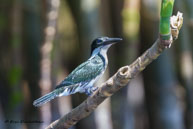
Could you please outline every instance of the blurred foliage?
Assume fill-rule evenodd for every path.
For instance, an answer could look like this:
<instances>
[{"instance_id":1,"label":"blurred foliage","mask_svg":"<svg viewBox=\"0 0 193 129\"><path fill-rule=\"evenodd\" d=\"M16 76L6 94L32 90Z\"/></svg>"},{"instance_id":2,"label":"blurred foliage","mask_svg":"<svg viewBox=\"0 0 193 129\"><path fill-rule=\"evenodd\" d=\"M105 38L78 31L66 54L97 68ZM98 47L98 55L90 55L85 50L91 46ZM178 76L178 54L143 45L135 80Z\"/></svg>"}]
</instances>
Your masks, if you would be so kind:
<instances>
[{"instance_id":1,"label":"blurred foliage","mask_svg":"<svg viewBox=\"0 0 193 129\"><path fill-rule=\"evenodd\" d=\"M5 18L4 15L6 15L0 12L0 31L4 29L6 28L4 27L6 27L8 23L7 23Z\"/></svg>"},{"instance_id":2,"label":"blurred foliage","mask_svg":"<svg viewBox=\"0 0 193 129\"><path fill-rule=\"evenodd\" d=\"M19 66L14 66L10 69L9 68L8 74L8 78L7 76L8 79L9 84L10 82L10 86L18 85L19 81L21 80L22 74L22 68Z\"/></svg>"}]
</instances>

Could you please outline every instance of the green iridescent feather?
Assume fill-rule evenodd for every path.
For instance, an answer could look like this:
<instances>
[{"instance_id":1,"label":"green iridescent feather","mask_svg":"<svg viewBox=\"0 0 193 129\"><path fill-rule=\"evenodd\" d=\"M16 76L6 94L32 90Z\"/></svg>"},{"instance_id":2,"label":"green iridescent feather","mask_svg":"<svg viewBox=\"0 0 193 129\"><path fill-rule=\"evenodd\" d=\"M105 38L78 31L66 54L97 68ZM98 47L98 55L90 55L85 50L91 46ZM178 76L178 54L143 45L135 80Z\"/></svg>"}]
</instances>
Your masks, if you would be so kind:
<instances>
[{"instance_id":1,"label":"green iridescent feather","mask_svg":"<svg viewBox=\"0 0 193 129\"><path fill-rule=\"evenodd\" d=\"M96 77L97 76L101 74L104 69L104 66L103 68L105 61L104 63L100 56L97 55L95 56L90 60L88 60L80 65L67 76L56 88L56 89L60 87L67 86L74 84L81 83L85 82L85 83L90 81Z\"/></svg>"}]
</instances>

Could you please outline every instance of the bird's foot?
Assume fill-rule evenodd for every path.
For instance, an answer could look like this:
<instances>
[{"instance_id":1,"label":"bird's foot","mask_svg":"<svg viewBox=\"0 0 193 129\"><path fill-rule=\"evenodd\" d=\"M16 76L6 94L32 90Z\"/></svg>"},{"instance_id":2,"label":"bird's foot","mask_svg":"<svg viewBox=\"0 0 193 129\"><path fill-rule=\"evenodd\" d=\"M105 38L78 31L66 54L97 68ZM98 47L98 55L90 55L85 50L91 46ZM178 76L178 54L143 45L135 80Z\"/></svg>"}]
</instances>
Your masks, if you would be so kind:
<instances>
[{"instance_id":1,"label":"bird's foot","mask_svg":"<svg viewBox=\"0 0 193 129\"><path fill-rule=\"evenodd\" d=\"M97 87L91 87L87 89L86 88L85 93L86 95L91 96L93 92L94 92L99 88Z\"/></svg>"}]
</instances>

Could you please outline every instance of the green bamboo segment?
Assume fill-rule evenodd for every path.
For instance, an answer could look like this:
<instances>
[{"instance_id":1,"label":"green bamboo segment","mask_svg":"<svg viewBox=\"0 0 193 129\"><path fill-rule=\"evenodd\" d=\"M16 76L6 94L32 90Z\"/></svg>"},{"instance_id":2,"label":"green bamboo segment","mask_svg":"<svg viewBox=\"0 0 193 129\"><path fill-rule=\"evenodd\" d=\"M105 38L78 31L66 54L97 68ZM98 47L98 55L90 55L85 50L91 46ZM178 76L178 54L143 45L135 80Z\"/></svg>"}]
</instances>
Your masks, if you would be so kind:
<instances>
[{"instance_id":1,"label":"green bamboo segment","mask_svg":"<svg viewBox=\"0 0 193 129\"><path fill-rule=\"evenodd\" d=\"M160 19L160 34L162 39L164 40L168 40L170 37L170 18L172 15L174 3L174 0L162 0L161 6Z\"/></svg>"}]
</instances>

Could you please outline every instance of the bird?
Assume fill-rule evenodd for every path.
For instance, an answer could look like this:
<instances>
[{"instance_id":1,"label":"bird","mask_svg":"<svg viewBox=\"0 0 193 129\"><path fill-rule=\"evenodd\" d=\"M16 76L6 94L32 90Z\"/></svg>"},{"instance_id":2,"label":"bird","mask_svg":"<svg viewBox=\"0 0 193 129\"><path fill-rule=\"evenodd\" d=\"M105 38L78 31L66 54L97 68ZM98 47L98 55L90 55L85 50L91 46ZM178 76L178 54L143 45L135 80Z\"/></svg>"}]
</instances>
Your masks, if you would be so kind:
<instances>
[{"instance_id":1,"label":"bird","mask_svg":"<svg viewBox=\"0 0 193 129\"><path fill-rule=\"evenodd\" d=\"M44 104L57 97L66 96L77 93L78 92L87 94L88 96L93 95L91 94L99 88L95 87L94 84L104 73L107 67L108 63L107 52L110 47L111 46L116 43L120 42L123 38L116 38L102 37L98 37L92 42L91 47L91 55L89 59L81 64L77 67L62 81L56 87L53 91L37 99L32 104L36 107L42 106Z\"/></svg>"}]
</instances>

